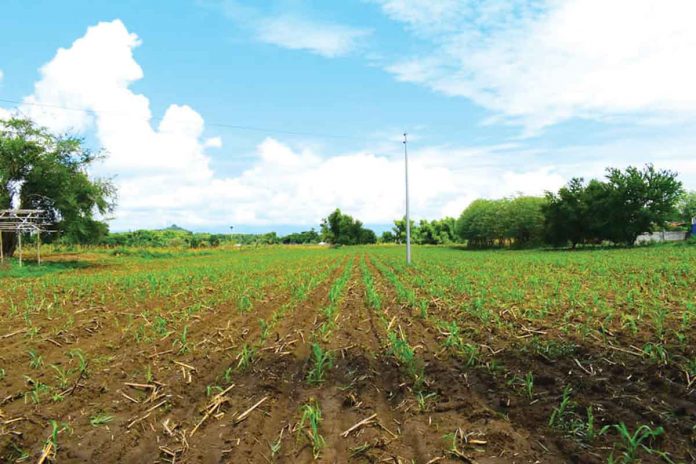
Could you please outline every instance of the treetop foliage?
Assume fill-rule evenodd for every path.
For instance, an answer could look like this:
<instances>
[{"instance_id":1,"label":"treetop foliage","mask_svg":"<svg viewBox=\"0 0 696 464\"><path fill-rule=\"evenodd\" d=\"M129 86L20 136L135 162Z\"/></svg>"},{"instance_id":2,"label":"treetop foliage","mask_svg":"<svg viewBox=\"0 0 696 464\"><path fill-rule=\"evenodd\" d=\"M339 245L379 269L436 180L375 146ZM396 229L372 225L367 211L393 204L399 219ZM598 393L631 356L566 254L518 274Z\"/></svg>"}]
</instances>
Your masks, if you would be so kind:
<instances>
[{"instance_id":1,"label":"treetop foliage","mask_svg":"<svg viewBox=\"0 0 696 464\"><path fill-rule=\"evenodd\" d=\"M641 169L629 167L624 171L608 167L605 181L593 180L586 184L579 178L573 179L557 193L546 193L547 204L543 208L545 219L546 240L553 245L563 245L569 242L573 247L581 243L599 243L607 241L619 244L632 245L640 234L652 231L665 225L677 212L677 204L683 196L682 184L677 179L677 173L666 170L657 170L650 164Z\"/></svg>"},{"instance_id":2,"label":"treetop foliage","mask_svg":"<svg viewBox=\"0 0 696 464\"><path fill-rule=\"evenodd\" d=\"M56 136L26 119L12 118L8 120L0 120L0 209L8 209L14 206L25 209L44 209L58 230L55 236L67 241L87 243L96 241L109 231L106 223L95 218L96 214L105 215L113 211L116 195L115 188L109 180L90 178L86 169L102 155L85 147L82 139L66 135ZM14 249L14 234L6 234L6 253L11 254ZM19 198L19 205L11 205L14 198Z\"/></svg>"},{"instance_id":3,"label":"treetop foliage","mask_svg":"<svg viewBox=\"0 0 696 464\"><path fill-rule=\"evenodd\" d=\"M457 241L457 237L455 231L455 219L450 217L446 217L442 219L429 221L422 218L417 225L413 220L410 221L411 235L412 242L418 244L427 244L432 245L453 243ZM405 243L406 239L406 220L403 216L401 219L394 220L394 225L391 231L384 231L379 240L383 243Z\"/></svg>"},{"instance_id":4,"label":"treetop foliage","mask_svg":"<svg viewBox=\"0 0 696 464\"><path fill-rule=\"evenodd\" d=\"M344 214L338 208L321 221L321 235L324 241L333 245L351 245L376 243L377 239L375 233L371 230L363 227L362 222L353 218L350 215Z\"/></svg>"},{"instance_id":5,"label":"treetop foliage","mask_svg":"<svg viewBox=\"0 0 696 464\"><path fill-rule=\"evenodd\" d=\"M538 245L543 241L544 217L542 213L542 208L546 200L540 197L521 196L513 198L505 198L496 200L480 199L474 201L463 211L456 223L456 232L459 237L473 247L487 247L506 244L518 246Z\"/></svg>"}]
</instances>

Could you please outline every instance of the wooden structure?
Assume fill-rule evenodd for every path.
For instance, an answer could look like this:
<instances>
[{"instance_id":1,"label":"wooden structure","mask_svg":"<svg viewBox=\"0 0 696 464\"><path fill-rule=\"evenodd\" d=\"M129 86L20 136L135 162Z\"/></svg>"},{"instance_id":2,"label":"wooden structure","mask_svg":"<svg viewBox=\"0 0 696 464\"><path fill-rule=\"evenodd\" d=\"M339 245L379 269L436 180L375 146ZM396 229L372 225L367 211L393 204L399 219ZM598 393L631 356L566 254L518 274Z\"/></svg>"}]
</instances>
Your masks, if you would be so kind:
<instances>
[{"instance_id":1,"label":"wooden structure","mask_svg":"<svg viewBox=\"0 0 696 464\"><path fill-rule=\"evenodd\" d=\"M41 263L40 250L40 233L51 233L52 231L46 228L52 224L45 210L25 209L9 209L7 210L0 210L0 262L4 262L4 253L2 239L3 232L13 233L17 236L19 252L19 264L22 265L22 233L36 234L37 238L37 259L39 264Z\"/></svg>"}]
</instances>

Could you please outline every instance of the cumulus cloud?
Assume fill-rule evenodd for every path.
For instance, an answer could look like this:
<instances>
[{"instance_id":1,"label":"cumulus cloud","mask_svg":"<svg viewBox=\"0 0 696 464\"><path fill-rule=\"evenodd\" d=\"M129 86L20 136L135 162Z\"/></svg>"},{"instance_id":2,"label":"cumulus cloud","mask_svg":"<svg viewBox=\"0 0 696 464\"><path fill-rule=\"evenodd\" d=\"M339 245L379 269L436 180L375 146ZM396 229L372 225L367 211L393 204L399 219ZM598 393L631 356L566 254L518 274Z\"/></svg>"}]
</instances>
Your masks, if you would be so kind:
<instances>
[{"instance_id":1,"label":"cumulus cloud","mask_svg":"<svg viewBox=\"0 0 696 464\"><path fill-rule=\"evenodd\" d=\"M165 226L172 223L202 228L248 225L292 224L313 227L336 206L368 223L385 224L403 214L403 161L401 152L379 151L331 152L291 145L275 138L265 138L255 149L251 166L236 175L214 172L211 151L224 151L222 138L204 136L205 121L199 113L185 104L171 104L157 123L152 116L149 99L131 89L133 83L143 78L144 73L133 54L140 41L120 20L96 24L69 47L58 51L53 59L40 69L40 79L20 110L55 131L93 132L108 156L93 174L114 175L119 191L119 203L112 227L117 230ZM596 163L581 162L588 148L560 153L558 158L566 161L550 167L546 159L520 145L502 144L497 146L469 147L434 146L414 148L410 154L412 209L416 218L459 214L466 205L477 197L497 197L519 193L540 194L549 189L555 189L571 176L598 171L615 159L621 167L628 160L642 162L627 154L652 151L629 146L608 147L598 151ZM696 171L689 157L696 147L696 140L679 140L674 152L666 151L669 145L654 139L654 146L662 150L662 162Z\"/></svg>"},{"instance_id":2,"label":"cumulus cloud","mask_svg":"<svg viewBox=\"0 0 696 464\"><path fill-rule=\"evenodd\" d=\"M413 34L430 44L431 51L426 55L400 59L386 67L400 80L422 84L447 95L463 96L512 120L536 129L574 117L595 118L656 115L660 117L693 118L696 114L696 66L692 58L696 43L696 32L691 20L696 14L696 3L689 0L617 0L609 2L598 0L513 0L502 2L495 0L426 2L422 0L376 0L390 18L404 23Z\"/></svg>"}]
</instances>

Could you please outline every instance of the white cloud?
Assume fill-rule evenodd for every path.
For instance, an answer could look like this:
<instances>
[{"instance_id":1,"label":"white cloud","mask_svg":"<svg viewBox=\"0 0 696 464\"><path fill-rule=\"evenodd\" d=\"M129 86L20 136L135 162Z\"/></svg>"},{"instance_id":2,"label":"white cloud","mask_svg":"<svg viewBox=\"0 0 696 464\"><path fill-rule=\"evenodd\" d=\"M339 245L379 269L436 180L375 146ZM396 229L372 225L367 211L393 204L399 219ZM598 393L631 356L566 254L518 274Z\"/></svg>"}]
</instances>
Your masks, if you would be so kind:
<instances>
[{"instance_id":1,"label":"white cloud","mask_svg":"<svg viewBox=\"0 0 696 464\"><path fill-rule=\"evenodd\" d=\"M213 171L209 149L220 149L224 143L219 137L205 138L203 117L188 105L170 104L157 126L153 122L148 97L132 92L129 86L143 77L143 71L134 58L133 51L141 42L119 20L90 27L86 34L67 49L60 49L52 60L41 68L41 78L22 110L54 130L94 131L99 143L107 150L108 158L94 173L115 176L119 192L119 204L112 227L116 230L165 226L173 223L195 227L225 227L229 225L257 225L290 224L316 226L323 217L337 206L368 223L388 223L403 213L403 160L399 151L378 156L371 152L325 153L319 149L291 146L271 137L264 140L255 149L252 166L237 175L223 175ZM557 154L560 161L553 169L543 156L520 145L507 144L469 148L442 146L416 147L410 152L411 197L414 217L436 218L445 215L456 215L476 197L499 197L518 193L541 194L544 190L557 188L568 177L590 173L597 175L605 165L623 166L630 161L640 165L644 160L635 158L635 153L654 155L657 166L677 166L689 170L692 181L696 179L696 168L689 158L696 147L696 139L681 139L666 143L662 140L652 140L650 146L639 142L632 146L619 144L602 147L578 147ZM90 113L61 110L49 105L89 109ZM588 151L597 154L594 162L585 161ZM399 139L393 143L400 150Z\"/></svg>"},{"instance_id":2,"label":"white cloud","mask_svg":"<svg viewBox=\"0 0 696 464\"><path fill-rule=\"evenodd\" d=\"M306 50L316 54L330 58L345 55L355 49L358 45L360 40L369 35L369 31L333 23L314 21L292 16L281 16L263 19L258 22L256 32L258 39L264 42L285 48L299 50Z\"/></svg>"},{"instance_id":3,"label":"white cloud","mask_svg":"<svg viewBox=\"0 0 696 464\"><path fill-rule=\"evenodd\" d=\"M215 4L223 14L243 30L249 31L258 41L293 50L305 50L328 58L332 58L345 55L360 47L362 41L371 34L371 30L345 25L330 21L316 19L294 13L286 13L278 14L270 8L265 8L259 5L250 6L237 0L221 0Z\"/></svg>"},{"instance_id":4,"label":"white cloud","mask_svg":"<svg viewBox=\"0 0 696 464\"><path fill-rule=\"evenodd\" d=\"M692 59L696 44L696 30L691 22L696 15L696 3L690 0L616 0L608 2L603 0L493 1L466 1L426 2L422 0L376 0L391 18L404 22L411 31L431 44L432 53L398 61L387 67L398 79L422 84L444 94L465 97L510 119L520 121L529 127L541 127L574 117L601 118L616 116L674 116L692 118L696 113L696 62Z\"/></svg>"}]
</instances>

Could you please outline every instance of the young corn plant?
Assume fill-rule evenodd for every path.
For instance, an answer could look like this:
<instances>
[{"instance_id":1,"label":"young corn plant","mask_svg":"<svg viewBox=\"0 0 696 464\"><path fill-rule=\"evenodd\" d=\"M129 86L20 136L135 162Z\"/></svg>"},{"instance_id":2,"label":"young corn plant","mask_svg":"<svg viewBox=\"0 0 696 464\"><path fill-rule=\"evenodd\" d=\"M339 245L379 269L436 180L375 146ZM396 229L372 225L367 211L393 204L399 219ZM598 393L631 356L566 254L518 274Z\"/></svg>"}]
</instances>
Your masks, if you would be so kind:
<instances>
[{"instance_id":1,"label":"young corn plant","mask_svg":"<svg viewBox=\"0 0 696 464\"><path fill-rule=\"evenodd\" d=\"M80 378L88 378L88 362L86 356L82 350L78 349L74 349L68 352L68 356L72 359L77 359L78 363L77 369L79 373Z\"/></svg>"},{"instance_id":2,"label":"young corn plant","mask_svg":"<svg viewBox=\"0 0 696 464\"><path fill-rule=\"evenodd\" d=\"M318 385L324 382L326 373L326 369L331 369L333 366L333 360L330 352L326 351L317 343L312 343L311 347L312 355L312 367L307 376L307 382L311 385Z\"/></svg>"},{"instance_id":3,"label":"young corn plant","mask_svg":"<svg viewBox=\"0 0 696 464\"><path fill-rule=\"evenodd\" d=\"M571 411L570 410L574 404L571 399L570 396L572 389L569 385L564 388L560 404L554 408L547 424L551 427L564 429L566 427L568 420L568 416Z\"/></svg>"},{"instance_id":4,"label":"young corn plant","mask_svg":"<svg viewBox=\"0 0 696 464\"><path fill-rule=\"evenodd\" d=\"M248 295L242 295L239 297L238 304L238 308L240 312L245 313L249 312L252 308L253 305Z\"/></svg>"},{"instance_id":5,"label":"young corn plant","mask_svg":"<svg viewBox=\"0 0 696 464\"><path fill-rule=\"evenodd\" d=\"M666 454L656 450L646 444L664 433L664 428L660 426L654 429L647 425L642 425L632 434L623 422L619 424L609 425L602 428L600 433L605 433L611 429L613 429L618 432L624 450L620 462L623 464L630 464L638 462L638 454L641 449L650 454L657 454L671 462L667 457ZM613 452L609 460L614 459Z\"/></svg>"},{"instance_id":6,"label":"young corn plant","mask_svg":"<svg viewBox=\"0 0 696 464\"><path fill-rule=\"evenodd\" d=\"M381 309L381 298L375 287L374 279L369 270L363 257L360 262L360 267L363 278L363 282L365 286L366 295L369 306L377 310Z\"/></svg>"},{"instance_id":7,"label":"young corn plant","mask_svg":"<svg viewBox=\"0 0 696 464\"><path fill-rule=\"evenodd\" d=\"M529 372L523 377L515 375L506 383L509 385L515 387L522 390L527 398L531 400L533 399L534 389L534 380L532 372Z\"/></svg>"},{"instance_id":8,"label":"young corn plant","mask_svg":"<svg viewBox=\"0 0 696 464\"><path fill-rule=\"evenodd\" d=\"M312 445L314 459L318 459L322 450L326 444L325 440L319 432L319 427L322 420L320 407L315 401L311 400L311 401L303 405L301 411L301 418L298 427L298 434L305 432L308 436Z\"/></svg>"},{"instance_id":9,"label":"young corn plant","mask_svg":"<svg viewBox=\"0 0 696 464\"><path fill-rule=\"evenodd\" d=\"M32 369L38 369L42 367L43 365L43 357L34 350L29 350L28 352L30 359L30 360L29 364Z\"/></svg>"},{"instance_id":10,"label":"young corn plant","mask_svg":"<svg viewBox=\"0 0 696 464\"><path fill-rule=\"evenodd\" d=\"M188 325L185 325L178 339L174 341L175 346L179 346L178 354L184 354L189 352L190 348L188 344Z\"/></svg>"},{"instance_id":11,"label":"young corn plant","mask_svg":"<svg viewBox=\"0 0 696 464\"><path fill-rule=\"evenodd\" d=\"M411 378L415 386L419 387L424 380L423 368L418 361L415 355L415 352L403 335L399 336L395 331L389 331L387 334L390 346L390 353L402 367L407 375Z\"/></svg>"},{"instance_id":12,"label":"young corn plant","mask_svg":"<svg viewBox=\"0 0 696 464\"><path fill-rule=\"evenodd\" d=\"M48 460L55 461L56 455L59 448L58 445L58 435L64 431L69 429L68 424L60 423L54 420L50 420L51 432L44 444L39 462L44 462Z\"/></svg>"},{"instance_id":13,"label":"young corn plant","mask_svg":"<svg viewBox=\"0 0 696 464\"><path fill-rule=\"evenodd\" d=\"M238 371L245 371L251 364L253 360L255 353L255 349L247 344L244 344L240 352L237 356L238 361L237 368Z\"/></svg>"},{"instance_id":14,"label":"young corn plant","mask_svg":"<svg viewBox=\"0 0 696 464\"><path fill-rule=\"evenodd\" d=\"M70 373L69 371L58 366L54 364L51 364L51 368L56 372L55 377L58 382L59 388L64 389L68 386Z\"/></svg>"}]
</instances>

